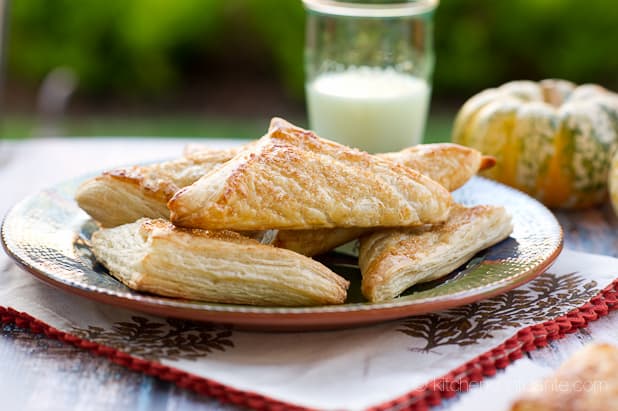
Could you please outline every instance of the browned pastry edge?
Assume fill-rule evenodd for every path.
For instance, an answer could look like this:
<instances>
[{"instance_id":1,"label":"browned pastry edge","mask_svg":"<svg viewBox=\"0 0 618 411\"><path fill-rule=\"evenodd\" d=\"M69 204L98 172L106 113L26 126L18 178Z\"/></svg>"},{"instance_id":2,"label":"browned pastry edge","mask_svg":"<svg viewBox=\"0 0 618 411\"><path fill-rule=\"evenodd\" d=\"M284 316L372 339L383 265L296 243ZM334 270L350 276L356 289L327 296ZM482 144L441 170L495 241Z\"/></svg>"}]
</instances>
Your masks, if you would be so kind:
<instances>
[{"instance_id":1,"label":"browned pastry edge","mask_svg":"<svg viewBox=\"0 0 618 411\"><path fill-rule=\"evenodd\" d=\"M497 161L495 157L491 156L483 155L482 157L480 166L478 171L481 171L489 169L495 166Z\"/></svg>"}]
</instances>

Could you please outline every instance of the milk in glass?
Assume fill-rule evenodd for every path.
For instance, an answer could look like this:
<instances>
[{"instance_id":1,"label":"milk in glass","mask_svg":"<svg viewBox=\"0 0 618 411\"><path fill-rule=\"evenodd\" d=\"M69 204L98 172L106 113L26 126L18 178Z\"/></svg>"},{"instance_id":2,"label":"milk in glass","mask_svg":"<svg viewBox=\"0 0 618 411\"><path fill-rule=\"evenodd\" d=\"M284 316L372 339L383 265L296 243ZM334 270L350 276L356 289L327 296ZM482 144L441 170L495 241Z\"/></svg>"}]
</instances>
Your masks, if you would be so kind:
<instances>
[{"instance_id":1,"label":"milk in glass","mask_svg":"<svg viewBox=\"0 0 618 411\"><path fill-rule=\"evenodd\" d=\"M307 85L307 93L310 127L320 136L373 153L395 151L419 143L422 139L427 113L430 94L430 87L425 80L406 74L400 73L391 68L358 67L339 72L332 72L319 75Z\"/></svg>"}]
</instances>

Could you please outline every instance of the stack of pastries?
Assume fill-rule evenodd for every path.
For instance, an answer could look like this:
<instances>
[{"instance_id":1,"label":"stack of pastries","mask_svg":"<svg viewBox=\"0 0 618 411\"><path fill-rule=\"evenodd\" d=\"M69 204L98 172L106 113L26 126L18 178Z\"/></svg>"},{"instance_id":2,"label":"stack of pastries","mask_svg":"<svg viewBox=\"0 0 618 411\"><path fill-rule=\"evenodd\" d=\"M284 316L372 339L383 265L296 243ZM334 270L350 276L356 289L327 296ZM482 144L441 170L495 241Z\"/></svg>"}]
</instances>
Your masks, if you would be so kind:
<instances>
[{"instance_id":1,"label":"stack of pastries","mask_svg":"<svg viewBox=\"0 0 618 411\"><path fill-rule=\"evenodd\" d=\"M83 183L76 193L77 204L103 227L92 235L91 244L94 256L118 279L132 289L167 296L214 302L257 305L305 306L344 303L349 282L311 257L356 239L360 240L359 263L362 275L362 292L369 302L380 302L395 298L412 285L444 276L469 259L477 252L507 238L512 229L510 217L502 207L490 206L465 207L454 202L450 192L461 186L480 170L491 167L496 161L473 149L452 144L419 145L398 152L373 155L329 141L278 118L273 118L266 136L243 146L231 149L215 150L199 146L189 146L181 159L161 163L109 171Z\"/></svg>"}]
</instances>

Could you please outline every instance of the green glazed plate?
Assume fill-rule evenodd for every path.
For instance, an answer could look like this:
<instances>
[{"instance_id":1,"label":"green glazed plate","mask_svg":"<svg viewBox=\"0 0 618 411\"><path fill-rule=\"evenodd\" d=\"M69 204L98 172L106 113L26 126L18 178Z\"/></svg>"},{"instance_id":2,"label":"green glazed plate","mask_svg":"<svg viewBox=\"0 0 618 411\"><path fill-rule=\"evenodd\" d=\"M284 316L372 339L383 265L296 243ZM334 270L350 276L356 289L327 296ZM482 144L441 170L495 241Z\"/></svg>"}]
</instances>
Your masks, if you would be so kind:
<instances>
[{"instance_id":1,"label":"green glazed plate","mask_svg":"<svg viewBox=\"0 0 618 411\"><path fill-rule=\"evenodd\" d=\"M546 270L558 255L562 247L562 229L552 213L535 200L520 192L490 180L477 177L453 194L458 201L466 205L493 204L504 205L513 217L514 231L509 238L490 248L479 253L466 264L441 280L415 286L406 291L403 296L386 303L367 303L360 294L360 274L354 257L343 253L330 253L318 259L351 281L348 299L344 305L294 308L284 307L259 307L201 302L155 296L131 290L113 278L95 259L88 246L90 235L99 228L74 202L73 195L82 178L61 184L22 200L7 215L2 226L2 242L8 254L26 270L45 282L90 299L152 314L194 320L228 324L248 329L271 330L305 330L328 329L372 323L436 311L469 303L505 292L531 280Z\"/></svg>"}]
</instances>

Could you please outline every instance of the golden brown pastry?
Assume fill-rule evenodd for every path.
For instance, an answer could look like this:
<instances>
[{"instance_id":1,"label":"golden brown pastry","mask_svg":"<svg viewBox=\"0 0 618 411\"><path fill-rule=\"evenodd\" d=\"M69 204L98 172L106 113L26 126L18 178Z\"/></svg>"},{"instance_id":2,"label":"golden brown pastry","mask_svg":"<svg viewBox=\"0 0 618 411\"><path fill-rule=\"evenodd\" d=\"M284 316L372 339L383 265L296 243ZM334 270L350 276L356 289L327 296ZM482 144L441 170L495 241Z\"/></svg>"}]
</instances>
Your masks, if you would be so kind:
<instances>
[{"instance_id":1,"label":"golden brown pastry","mask_svg":"<svg viewBox=\"0 0 618 411\"><path fill-rule=\"evenodd\" d=\"M454 191L464 184L479 171L492 167L495 163L495 158L488 156L484 156L477 150L455 144L444 143L414 146L395 153L377 154L382 157L414 169L436 181L450 191ZM369 228L334 228L330 229L306 230L280 230L276 235L272 244L276 246L289 249L308 256L314 256L331 250L373 230Z\"/></svg>"},{"instance_id":2,"label":"golden brown pastry","mask_svg":"<svg viewBox=\"0 0 618 411\"><path fill-rule=\"evenodd\" d=\"M436 143L432 144L422 144L406 148L398 152L376 154L376 156L404 165L413 169L441 184L449 191L453 191L460 187L480 171L493 167L496 162L494 157L482 155L481 151L468 147L451 143ZM199 160L203 153L209 153L210 149L206 145L192 144L185 147L184 156L189 159ZM245 148L250 146L246 144Z\"/></svg>"},{"instance_id":3,"label":"golden brown pastry","mask_svg":"<svg viewBox=\"0 0 618 411\"><path fill-rule=\"evenodd\" d=\"M512 230L511 220L504 207L492 206L477 206L468 208L458 205L453 208L448 220L444 224L414 228L402 228L381 230L360 238L359 265L362 275L362 293L369 301L376 302L389 300L396 297L414 284L433 280L448 274L471 258L476 253L508 237Z\"/></svg>"},{"instance_id":4,"label":"golden brown pastry","mask_svg":"<svg viewBox=\"0 0 618 411\"><path fill-rule=\"evenodd\" d=\"M220 150L197 144L188 145L184 150L183 159L145 166L139 166L109 171L84 183L78 190L76 198L81 207L105 227L110 227L131 222L143 217L156 218L169 218L169 211L166 204L177 190L191 184L207 173L228 161L241 151L253 147L257 142L252 142L243 146ZM438 182L450 191L457 189L472 177L478 171L492 166L496 161L491 157L483 156L476 150L455 144L442 143L414 146L395 153L377 154L380 156L414 169ZM280 230L274 238L273 245L290 249L309 256L320 254L352 240L369 230L355 227L313 230Z\"/></svg>"},{"instance_id":5,"label":"golden brown pastry","mask_svg":"<svg viewBox=\"0 0 618 411\"><path fill-rule=\"evenodd\" d=\"M213 149L203 145L195 144L188 145L184 151L184 158L162 163L111 170L85 182L78 189L76 197L79 206L105 227L111 227L131 222L143 217L156 218L169 218L169 211L166 204L176 191L195 182L204 175L228 161L241 151L254 146L255 141L245 145L228 149ZM412 147L397 153L378 154L412 168L440 183L451 192L459 187L480 170L490 167L494 162L492 157L483 156L476 150L454 144L440 143ZM309 255L317 254L310 244L308 248L302 247L305 242L303 233L297 240L295 233L286 234L282 232L280 243L285 244L300 244L302 248L291 248ZM350 233L341 232L329 237L331 245L321 243L315 250L331 249L341 244L336 238L341 238L346 242L357 237ZM306 234L312 238L319 239L318 235Z\"/></svg>"},{"instance_id":6,"label":"golden brown pastry","mask_svg":"<svg viewBox=\"0 0 618 411\"><path fill-rule=\"evenodd\" d=\"M216 170L206 175L191 185L177 192L168 203L171 221L178 226L208 229L254 230L277 229L312 229L336 227L408 226L445 221L453 200L449 192L437 183L414 170L348 147L320 138L313 133L294 126L280 119L274 118L268 134L260 140L252 150L245 150Z\"/></svg>"},{"instance_id":7,"label":"golden brown pastry","mask_svg":"<svg viewBox=\"0 0 618 411\"><path fill-rule=\"evenodd\" d=\"M448 191L453 191L462 186L479 171L493 167L496 161L492 156L484 156L478 150L455 144L445 143L412 146L398 152L378 154L378 156L409 167L418 171L444 186Z\"/></svg>"},{"instance_id":8,"label":"golden brown pastry","mask_svg":"<svg viewBox=\"0 0 618 411\"><path fill-rule=\"evenodd\" d=\"M166 205L167 201L181 188L189 185L235 156L243 147L219 150L215 149L202 150L186 158L144 166L135 166L127 168L112 170L85 182L78 188L75 198L80 207L105 227L111 227L131 222L143 217L156 218L169 218L169 211Z\"/></svg>"},{"instance_id":9,"label":"golden brown pastry","mask_svg":"<svg viewBox=\"0 0 618 411\"><path fill-rule=\"evenodd\" d=\"M551 376L540 382L529 387L526 392L514 404L510 410L515 411L597 411L618 410L618 348L609 344L590 344L570 358Z\"/></svg>"},{"instance_id":10,"label":"golden brown pastry","mask_svg":"<svg viewBox=\"0 0 618 411\"><path fill-rule=\"evenodd\" d=\"M215 302L257 305L300 306L344 303L348 282L318 262L291 251L262 244L229 231L217 232L176 228L167 220L140 219L136 222L109 229L102 229L94 233L91 240L92 250L98 261L108 268L111 274L132 289L167 296Z\"/></svg>"}]
</instances>

